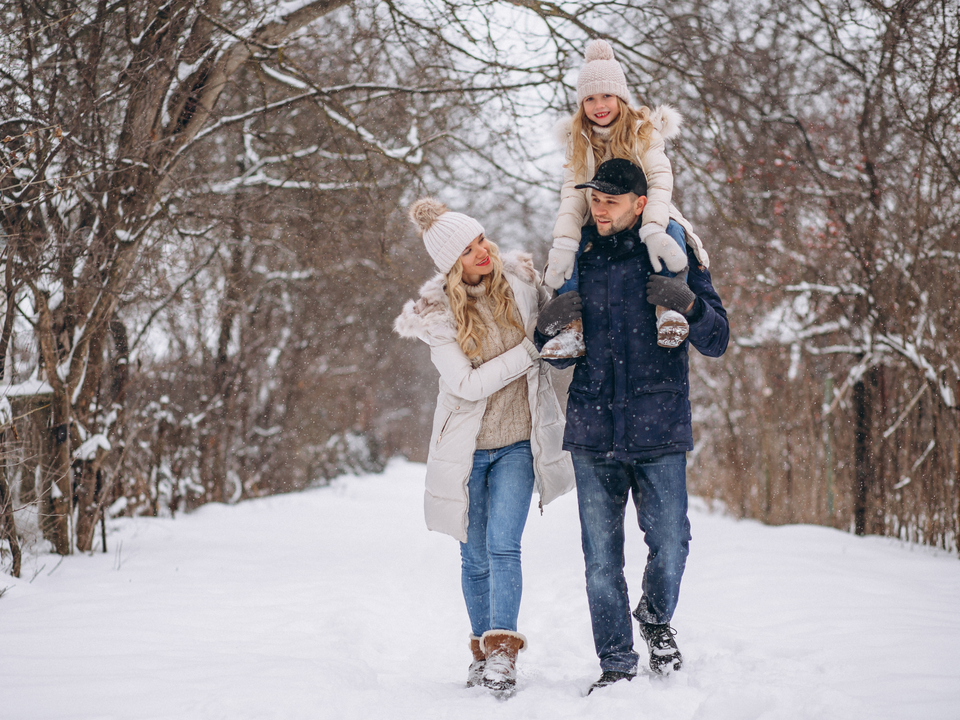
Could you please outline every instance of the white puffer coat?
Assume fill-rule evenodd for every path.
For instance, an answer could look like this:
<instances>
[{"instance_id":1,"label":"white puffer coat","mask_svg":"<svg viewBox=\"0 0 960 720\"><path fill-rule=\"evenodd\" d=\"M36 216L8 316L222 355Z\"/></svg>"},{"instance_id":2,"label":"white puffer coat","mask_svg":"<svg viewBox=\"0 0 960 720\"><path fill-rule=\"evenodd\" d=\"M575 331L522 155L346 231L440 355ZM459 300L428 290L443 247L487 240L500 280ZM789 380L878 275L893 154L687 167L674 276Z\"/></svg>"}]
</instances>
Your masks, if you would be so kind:
<instances>
[{"instance_id":1,"label":"white puffer coat","mask_svg":"<svg viewBox=\"0 0 960 720\"><path fill-rule=\"evenodd\" d=\"M468 484L476 443L488 397L520 377L526 376L532 427L531 441L537 489L542 506L571 490L575 483L571 456L562 449L565 420L553 387L548 364L531 359L526 349L519 345L475 368L457 343L455 321L444 287L445 278L438 274L422 286L420 300L408 302L394 324L395 331L403 337L418 338L430 345L431 358L440 373L439 392L428 454L424 503L427 528L449 534L461 542L466 542L468 521ZM539 309L550 297L541 286L530 255L525 253L505 253L501 256L506 277L513 292L527 336L532 340Z\"/></svg>"},{"instance_id":2,"label":"white puffer coat","mask_svg":"<svg viewBox=\"0 0 960 720\"><path fill-rule=\"evenodd\" d=\"M709 269L709 257L700 239L694 232L692 227L672 202L673 174L670 162L665 153L665 139L671 139L679 134L682 116L670 106L658 106L651 114L650 122L653 127L649 144L645 151L629 159L643 169L648 184L647 203L642 216L642 226L653 223L664 231L671 217L684 228L687 239L701 265ZM575 250L579 246L581 229L590 216L590 189L576 189L575 186L593 178L596 171L595 160L592 152L587 152L586 177L576 177L572 165L572 116L559 122L555 129L559 140L566 148L564 172L560 206L553 233L554 240L561 239L556 245Z\"/></svg>"}]
</instances>

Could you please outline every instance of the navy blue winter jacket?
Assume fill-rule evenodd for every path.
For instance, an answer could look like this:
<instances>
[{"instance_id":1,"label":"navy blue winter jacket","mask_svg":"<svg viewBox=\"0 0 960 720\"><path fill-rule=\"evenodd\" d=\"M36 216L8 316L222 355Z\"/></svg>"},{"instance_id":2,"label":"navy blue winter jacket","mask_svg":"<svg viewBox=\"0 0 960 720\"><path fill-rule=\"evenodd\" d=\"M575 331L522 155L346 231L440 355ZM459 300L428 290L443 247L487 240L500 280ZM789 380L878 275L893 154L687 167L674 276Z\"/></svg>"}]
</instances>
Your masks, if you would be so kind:
<instances>
[{"instance_id":1,"label":"navy blue winter jacket","mask_svg":"<svg viewBox=\"0 0 960 720\"><path fill-rule=\"evenodd\" d=\"M640 460L693 449L688 373L688 345L693 345L703 356L720 357L728 345L729 329L726 312L706 270L688 249L689 266L688 285L698 297L688 318L690 329L688 340L673 350L657 346L655 306L646 301L646 284L653 270L646 249L638 237L638 226L608 237L599 236L594 225L583 228L583 252L578 259L579 289L583 302L583 320L586 355L582 358L550 361L558 369L576 363L567 405L564 450L622 460ZM539 347L548 339L537 333Z\"/></svg>"}]
</instances>

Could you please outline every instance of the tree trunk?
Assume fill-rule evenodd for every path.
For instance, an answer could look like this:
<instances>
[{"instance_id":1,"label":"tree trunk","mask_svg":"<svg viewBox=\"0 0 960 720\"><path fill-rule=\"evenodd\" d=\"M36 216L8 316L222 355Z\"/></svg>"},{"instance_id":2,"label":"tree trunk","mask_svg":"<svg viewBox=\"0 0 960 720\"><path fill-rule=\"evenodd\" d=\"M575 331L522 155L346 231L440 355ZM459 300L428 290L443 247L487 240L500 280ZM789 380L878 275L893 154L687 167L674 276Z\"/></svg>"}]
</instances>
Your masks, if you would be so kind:
<instances>
[{"instance_id":1,"label":"tree trunk","mask_svg":"<svg viewBox=\"0 0 960 720\"><path fill-rule=\"evenodd\" d=\"M854 494L853 510L854 530L858 536L870 533L884 533L883 503L884 493L877 485L884 480L877 475L877 470L873 455L874 450L872 433L874 404L877 400L881 368L873 368L853 386L853 408L855 416L856 426L854 437Z\"/></svg>"},{"instance_id":2,"label":"tree trunk","mask_svg":"<svg viewBox=\"0 0 960 720\"><path fill-rule=\"evenodd\" d=\"M69 398L63 393L54 393L52 408L52 451L49 471L51 478L51 515L50 519L52 534L51 540L57 553L64 555L71 554L70 522L72 513L73 490L72 483L72 468L69 431L71 418Z\"/></svg>"},{"instance_id":3,"label":"tree trunk","mask_svg":"<svg viewBox=\"0 0 960 720\"><path fill-rule=\"evenodd\" d=\"M21 567L21 552L16 529L13 512L13 500L7 479L7 463L5 457L4 441L6 433L0 431L0 541L7 540L10 547L12 558L12 565L11 574L15 577L20 577Z\"/></svg>"}]
</instances>

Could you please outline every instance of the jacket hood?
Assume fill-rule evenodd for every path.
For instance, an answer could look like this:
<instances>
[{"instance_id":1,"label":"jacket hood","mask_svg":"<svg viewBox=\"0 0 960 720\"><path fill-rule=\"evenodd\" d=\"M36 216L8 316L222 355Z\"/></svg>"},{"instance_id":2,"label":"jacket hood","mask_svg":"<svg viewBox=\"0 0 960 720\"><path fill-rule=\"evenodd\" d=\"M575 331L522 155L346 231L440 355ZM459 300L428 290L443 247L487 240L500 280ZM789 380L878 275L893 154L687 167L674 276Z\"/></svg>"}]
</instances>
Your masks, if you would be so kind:
<instances>
[{"instance_id":1,"label":"jacket hood","mask_svg":"<svg viewBox=\"0 0 960 720\"><path fill-rule=\"evenodd\" d=\"M683 122L683 116L676 109L669 105L661 105L651 112L650 122L666 141L678 136ZM560 119L554 126L553 132L557 142L560 146L565 147L569 141L572 133L572 125L574 114Z\"/></svg>"},{"instance_id":2,"label":"jacket hood","mask_svg":"<svg viewBox=\"0 0 960 720\"><path fill-rule=\"evenodd\" d=\"M456 339L456 323L445 290L445 275L438 273L420 287L420 299L407 301L401 313L394 321L394 329L401 337L410 338ZM536 286L538 279L531 254L517 251L504 252L500 257L506 273L531 286Z\"/></svg>"}]
</instances>

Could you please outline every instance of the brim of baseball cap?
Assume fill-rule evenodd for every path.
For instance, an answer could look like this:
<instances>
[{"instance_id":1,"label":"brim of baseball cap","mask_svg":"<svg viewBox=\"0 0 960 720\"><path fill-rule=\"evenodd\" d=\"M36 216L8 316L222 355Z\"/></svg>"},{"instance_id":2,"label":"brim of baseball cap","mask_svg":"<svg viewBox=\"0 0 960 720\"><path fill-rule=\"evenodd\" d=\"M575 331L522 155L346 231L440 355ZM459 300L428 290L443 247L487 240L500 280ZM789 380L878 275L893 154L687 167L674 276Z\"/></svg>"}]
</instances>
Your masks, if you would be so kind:
<instances>
[{"instance_id":1,"label":"brim of baseball cap","mask_svg":"<svg viewBox=\"0 0 960 720\"><path fill-rule=\"evenodd\" d=\"M581 189L590 188L609 195L620 195L627 194L632 191L613 184L601 181L592 180L586 183L576 185L574 189Z\"/></svg>"}]
</instances>

